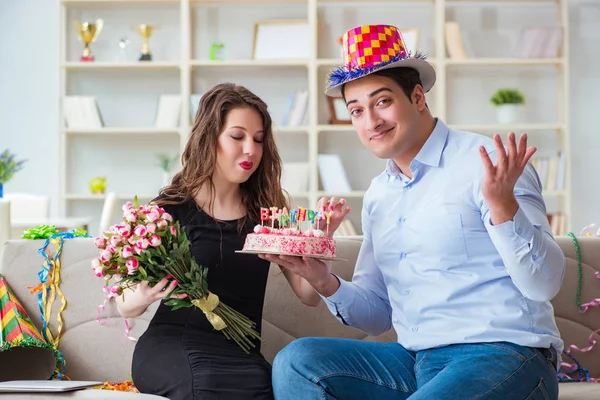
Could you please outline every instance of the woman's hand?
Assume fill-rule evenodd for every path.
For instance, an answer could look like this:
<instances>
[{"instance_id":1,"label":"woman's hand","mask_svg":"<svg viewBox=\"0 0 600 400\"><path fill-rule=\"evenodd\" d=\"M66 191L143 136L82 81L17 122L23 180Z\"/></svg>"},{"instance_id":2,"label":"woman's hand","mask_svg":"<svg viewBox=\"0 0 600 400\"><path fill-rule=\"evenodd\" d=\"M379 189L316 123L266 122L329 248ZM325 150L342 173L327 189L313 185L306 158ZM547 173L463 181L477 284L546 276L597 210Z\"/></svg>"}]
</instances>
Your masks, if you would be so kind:
<instances>
[{"instance_id":1,"label":"woman's hand","mask_svg":"<svg viewBox=\"0 0 600 400\"><path fill-rule=\"evenodd\" d=\"M168 275L155 284L152 288L147 280L135 285L124 289L123 296L117 296L117 307L121 315L125 318L131 318L136 317L144 313L149 306L156 301L161 300L169 296L172 298L178 298L182 299L187 297L187 294L171 294L178 284L176 280L169 281L172 276Z\"/></svg>"},{"instance_id":2,"label":"woman's hand","mask_svg":"<svg viewBox=\"0 0 600 400\"><path fill-rule=\"evenodd\" d=\"M326 198L328 197L322 197L318 203L318 211L323 207L326 213L331 212L329 219L329 226L327 226L327 219L319 220L319 229L327 233L327 237L332 237L334 233L339 227L344 219L351 209L349 206L345 206L346 200L342 198L338 200L336 197Z\"/></svg>"}]
</instances>

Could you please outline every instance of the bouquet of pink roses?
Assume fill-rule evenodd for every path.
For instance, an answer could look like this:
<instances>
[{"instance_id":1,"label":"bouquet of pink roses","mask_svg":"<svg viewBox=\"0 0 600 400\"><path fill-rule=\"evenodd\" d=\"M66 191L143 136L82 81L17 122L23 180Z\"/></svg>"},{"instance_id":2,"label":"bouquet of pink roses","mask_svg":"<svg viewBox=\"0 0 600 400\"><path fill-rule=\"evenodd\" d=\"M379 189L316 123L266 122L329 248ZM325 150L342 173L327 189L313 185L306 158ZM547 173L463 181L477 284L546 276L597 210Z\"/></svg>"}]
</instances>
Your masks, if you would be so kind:
<instances>
[{"instance_id":1,"label":"bouquet of pink roses","mask_svg":"<svg viewBox=\"0 0 600 400\"><path fill-rule=\"evenodd\" d=\"M112 226L102 237L96 238L95 243L99 250L99 258L92 260L92 268L97 277L105 278L107 284L116 275L120 277L115 290L117 295L125 295L126 289L142 281L148 281L151 287L170 274L178 283L177 288L171 293L188 295L183 299L172 297L165 303L174 309L194 306L201 309L215 329L222 331L228 340L234 340L246 352L255 345L250 338L260 339L260 335L254 329L256 324L245 316L219 301L218 296L208 290L207 277L208 269L197 264L190 250L190 243L180 225L163 209L155 205L140 206L136 195L133 202L127 202L123 207L123 222Z\"/></svg>"}]
</instances>

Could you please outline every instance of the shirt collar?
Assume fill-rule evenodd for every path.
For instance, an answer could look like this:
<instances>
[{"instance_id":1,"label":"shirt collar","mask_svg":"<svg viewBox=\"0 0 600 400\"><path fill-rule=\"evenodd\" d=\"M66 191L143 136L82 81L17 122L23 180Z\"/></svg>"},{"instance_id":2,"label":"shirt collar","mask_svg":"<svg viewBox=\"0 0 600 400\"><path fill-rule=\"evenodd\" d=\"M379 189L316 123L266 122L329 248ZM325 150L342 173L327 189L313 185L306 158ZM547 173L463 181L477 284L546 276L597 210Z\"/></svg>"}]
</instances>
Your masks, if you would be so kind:
<instances>
[{"instance_id":1,"label":"shirt collar","mask_svg":"<svg viewBox=\"0 0 600 400\"><path fill-rule=\"evenodd\" d=\"M436 124L432 132L415 158L415 160L423 164L438 168L446 142L449 133L449 129L443 121L436 117ZM386 166L386 171L389 176L394 176L400 174L401 172L399 168L392 159L388 159Z\"/></svg>"}]
</instances>

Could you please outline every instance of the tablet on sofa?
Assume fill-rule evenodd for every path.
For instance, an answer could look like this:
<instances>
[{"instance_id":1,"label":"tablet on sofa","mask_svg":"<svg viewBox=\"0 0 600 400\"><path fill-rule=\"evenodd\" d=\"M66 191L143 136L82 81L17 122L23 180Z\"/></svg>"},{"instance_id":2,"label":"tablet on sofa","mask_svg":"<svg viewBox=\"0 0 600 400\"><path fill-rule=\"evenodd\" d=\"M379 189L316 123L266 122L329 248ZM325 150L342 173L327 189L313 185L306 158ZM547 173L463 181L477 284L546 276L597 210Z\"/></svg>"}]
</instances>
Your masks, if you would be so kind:
<instances>
[{"instance_id":1,"label":"tablet on sofa","mask_svg":"<svg viewBox=\"0 0 600 400\"><path fill-rule=\"evenodd\" d=\"M62 392L78 390L103 384L103 382L97 381L76 381L44 380L18 380L14 381L10 381L0 382L0 393L3 392Z\"/></svg>"}]
</instances>

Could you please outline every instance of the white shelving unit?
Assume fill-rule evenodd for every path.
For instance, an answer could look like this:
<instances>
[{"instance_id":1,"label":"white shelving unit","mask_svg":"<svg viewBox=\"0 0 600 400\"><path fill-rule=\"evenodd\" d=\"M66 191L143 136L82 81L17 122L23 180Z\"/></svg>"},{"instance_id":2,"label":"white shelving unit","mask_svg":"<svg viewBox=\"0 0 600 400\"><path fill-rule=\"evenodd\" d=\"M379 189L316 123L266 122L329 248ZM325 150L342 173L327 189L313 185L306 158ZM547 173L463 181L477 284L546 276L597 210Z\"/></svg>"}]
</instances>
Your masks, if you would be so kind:
<instances>
[{"instance_id":1,"label":"white shelving unit","mask_svg":"<svg viewBox=\"0 0 600 400\"><path fill-rule=\"evenodd\" d=\"M79 94L97 96L105 127L91 130L66 128L62 120L58 130L60 141L60 215L90 215L99 218L104 196L90 194L86 183L95 176L107 176L107 190L116 191L119 200L129 200L136 194L143 199L153 198L161 187L162 176L152 154L160 151L181 152L191 129L189 98L220 81L229 80L245 85L267 101L273 116L276 138L283 160L308 162L310 167L309 186L306 192L292 193L294 204L313 206L321 196L344 196L353 208L350 218L360 233L360 212L363 196L372 178L382 170L384 163L364 149L350 125L329 125L326 99L324 95L325 76L331 67L340 64L338 38L349 27L371 23L391 23L402 29L419 28L419 50L426 52L437 71L437 83L427 98L433 113L454 128L486 134L528 131L533 144L552 142L566 155L566 177L570 172L568 29L567 0L492 1L448 0L379 1L315 0L60 0L60 105L65 95ZM564 31L560 58L542 59L520 59L501 54L488 57L447 58L444 28L445 21L478 19L472 29L475 33L484 20L493 25L486 35L496 34L495 41L518 38L520 27L544 23L562 27ZM251 60L254 23L270 19L305 19L310 23L310 59L270 61ZM537 107L528 120L518 124L498 125L488 100L493 91L513 79L517 85L555 75L554 91L555 103L547 103L553 96L532 93L528 96ZM340 154L353 188L350 193L327 193L320 184L317 157L320 152L334 152ZM181 121L178 129L155 129L153 121L157 99L162 93L182 96ZM307 125L298 127L278 126L292 90L303 87L309 90ZM104 28L91 47L95 62L79 62L82 47L73 28L73 19L90 20L104 18ZM566 215L566 230L570 229L571 189L567 177L564 190L545 192L549 207ZM140 23L159 25L148 42L155 60L139 63L134 57L141 47L141 39L131 26ZM226 42L227 61L211 61L208 55L208 45L216 40ZM125 36L131 41L132 57L124 62L115 61L118 40ZM478 33L472 35L479 47L487 49ZM465 110L478 118L464 118ZM555 20L540 23L544 16ZM516 10L525 17L514 18Z\"/></svg>"}]
</instances>

